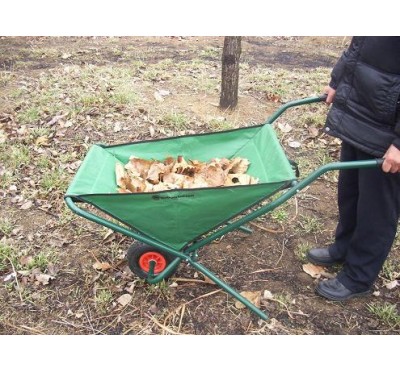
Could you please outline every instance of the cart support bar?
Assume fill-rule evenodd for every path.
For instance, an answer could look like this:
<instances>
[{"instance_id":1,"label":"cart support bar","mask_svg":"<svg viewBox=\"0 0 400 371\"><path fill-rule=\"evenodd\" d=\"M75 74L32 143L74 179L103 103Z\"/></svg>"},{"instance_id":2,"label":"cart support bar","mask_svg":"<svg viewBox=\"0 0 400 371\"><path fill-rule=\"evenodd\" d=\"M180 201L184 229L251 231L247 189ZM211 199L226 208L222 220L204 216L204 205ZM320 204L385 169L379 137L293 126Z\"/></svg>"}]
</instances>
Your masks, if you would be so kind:
<instances>
[{"instance_id":1,"label":"cart support bar","mask_svg":"<svg viewBox=\"0 0 400 371\"><path fill-rule=\"evenodd\" d=\"M262 311L252 303L228 285L199 263L192 260L189 263L219 286L226 292L235 298L249 309L259 316L262 320L268 320L267 314Z\"/></svg>"},{"instance_id":2,"label":"cart support bar","mask_svg":"<svg viewBox=\"0 0 400 371\"><path fill-rule=\"evenodd\" d=\"M65 197L65 201L68 207L76 214L96 223L120 233L135 239L146 244L162 249L164 251L169 253L174 256L179 257L180 260L186 260L186 255L162 243L148 237L144 235L138 233L121 225L119 225L111 221L105 219L79 207L75 203L73 199L69 196ZM175 260L171 263L171 264L175 264Z\"/></svg>"},{"instance_id":3,"label":"cart support bar","mask_svg":"<svg viewBox=\"0 0 400 371\"><path fill-rule=\"evenodd\" d=\"M293 182L293 186L275 200L268 204L241 218L240 219L230 223L213 234L190 246L186 251L186 253L192 252L210 243L214 240L229 232L234 230L258 217L267 213L276 208L298 193L301 190L325 173L330 171L337 170L357 169L379 167L383 164L383 159L374 159L370 160L355 161L343 162L336 162L327 164L317 169L302 180L298 182Z\"/></svg>"}]
</instances>

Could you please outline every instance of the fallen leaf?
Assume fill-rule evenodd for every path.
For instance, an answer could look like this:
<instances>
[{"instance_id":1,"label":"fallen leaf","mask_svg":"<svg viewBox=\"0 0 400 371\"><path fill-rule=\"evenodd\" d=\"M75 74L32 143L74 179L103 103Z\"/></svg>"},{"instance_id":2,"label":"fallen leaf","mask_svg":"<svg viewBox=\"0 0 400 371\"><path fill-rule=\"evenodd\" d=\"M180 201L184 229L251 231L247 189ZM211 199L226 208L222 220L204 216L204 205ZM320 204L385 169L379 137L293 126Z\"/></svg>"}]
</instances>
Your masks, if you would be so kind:
<instances>
[{"instance_id":1,"label":"fallen leaf","mask_svg":"<svg viewBox=\"0 0 400 371\"><path fill-rule=\"evenodd\" d=\"M115 239L115 235L113 230L109 229L108 230L104 237L103 238L103 242L106 243L110 242Z\"/></svg>"},{"instance_id":2,"label":"fallen leaf","mask_svg":"<svg viewBox=\"0 0 400 371\"><path fill-rule=\"evenodd\" d=\"M158 93L162 96L166 96L170 95L170 91L166 90L158 90Z\"/></svg>"},{"instance_id":3,"label":"fallen leaf","mask_svg":"<svg viewBox=\"0 0 400 371\"><path fill-rule=\"evenodd\" d=\"M239 293L257 307L258 307L259 309L260 305L261 292L259 291L254 292L250 291L242 291L244 292ZM238 309L242 309L246 307L245 305L238 301L235 301L235 307Z\"/></svg>"},{"instance_id":4,"label":"fallen leaf","mask_svg":"<svg viewBox=\"0 0 400 371\"><path fill-rule=\"evenodd\" d=\"M75 316L78 320L79 319L84 315L84 312L82 311L80 311L76 313Z\"/></svg>"},{"instance_id":5,"label":"fallen leaf","mask_svg":"<svg viewBox=\"0 0 400 371\"><path fill-rule=\"evenodd\" d=\"M48 146L48 142L49 138L46 136L41 136L36 139L35 144L38 146Z\"/></svg>"},{"instance_id":6,"label":"fallen leaf","mask_svg":"<svg viewBox=\"0 0 400 371\"><path fill-rule=\"evenodd\" d=\"M265 290L263 294L263 298L266 299L271 300L269 299L273 299L273 295L269 290Z\"/></svg>"},{"instance_id":7,"label":"fallen leaf","mask_svg":"<svg viewBox=\"0 0 400 371\"><path fill-rule=\"evenodd\" d=\"M325 270L323 267L314 265L310 263L306 263L308 264L303 264L303 271L310 275L311 277L315 278L319 278L321 275Z\"/></svg>"},{"instance_id":8,"label":"fallen leaf","mask_svg":"<svg viewBox=\"0 0 400 371\"><path fill-rule=\"evenodd\" d=\"M27 266L31 263L33 262L34 258L31 256L22 256L19 260L19 261L23 266Z\"/></svg>"},{"instance_id":9,"label":"fallen leaf","mask_svg":"<svg viewBox=\"0 0 400 371\"><path fill-rule=\"evenodd\" d=\"M301 147L301 143L297 141L289 141L288 143L289 147L293 148L297 148Z\"/></svg>"},{"instance_id":10,"label":"fallen leaf","mask_svg":"<svg viewBox=\"0 0 400 371\"><path fill-rule=\"evenodd\" d=\"M277 126L279 128L281 132L286 133L290 133L288 132L292 131L292 126L290 124L286 123L278 123Z\"/></svg>"},{"instance_id":11,"label":"fallen leaf","mask_svg":"<svg viewBox=\"0 0 400 371\"><path fill-rule=\"evenodd\" d=\"M266 327L270 330L275 330L275 328L279 326L279 320L278 322L275 318L271 318L269 322L266 323Z\"/></svg>"},{"instance_id":12,"label":"fallen leaf","mask_svg":"<svg viewBox=\"0 0 400 371\"><path fill-rule=\"evenodd\" d=\"M16 195L16 196L11 198L11 202L14 203L19 203L23 201L24 199L25 198L21 195Z\"/></svg>"},{"instance_id":13,"label":"fallen leaf","mask_svg":"<svg viewBox=\"0 0 400 371\"><path fill-rule=\"evenodd\" d=\"M149 126L149 132L151 137L154 137L155 133L155 130L153 126Z\"/></svg>"},{"instance_id":14,"label":"fallen leaf","mask_svg":"<svg viewBox=\"0 0 400 371\"><path fill-rule=\"evenodd\" d=\"M25 203L21 205L20 209L25 210L26 210L32 207L33 203L32 201L26 201Z\"/></svg>"},{"instance_id":15,"label":"fallen leaf","mask_svg":"<svg viewBox=\"0 0 400 371\"><path fill-rule=\"evenodd\" d=\"M154 96L157 101L163 101L164 99L161 94L157 91L157 92L154 93Z\"/></svg>"},{"instance_id":16,"label":"fallen leaf","mask_svg":"<svg viewBox=\"0 0 400 371\"><path fill-rule=\"evenodd\" d=\"M94 262L93 267L94 269L104 271L111 269L112 267L109 263L105 262L99 262L99 261L95 263Z\"/></svg>"},{"instance_id":17,"label":"fallen leaf","mask_svg":"<svg viewBox=\"0 0 400 371\"><path fill-rule=\"evenodd\" d=\"M152 304L149 308L149 312L153 314L156 314L159 310L159 308L154 304Z\"/></svg>"},{"instance_id":18,"label":"fallen leaf","mask_svg":"<svg viewBox=\"0 0 400 371\"><path fill-rule=\"evenodd\" d=\"M15 228L11 231L11 235L14 236L19 235L22 230L22 228L21 227L17 227Z\"/></svg>"},{"instance_id":19,"label":"fallen leaf","mask_svg":"<svg viewBox=\"0 0 400 371\"><path fill-rule=\"evenodd\" d=\"M238 157L233 159L230 166L227 167L228 172L234 174L242 174L246 173L250 164L249 160L242 158Z\"/></svg>"},{"instance_id":20,"label":"fallen leaf","mask_svg":"<svg viewBox=\"0 0 400 371\"><path fill-rule=\"evenodd\" d=\"M279 95L271 93L267 93L266 95L266 99L273 102L278 103L281 101L281 97Z\"/></svg>"},{"instance_id":21,"label":"fallen leaf","mask_svg":"<svg viewBox=\"0 0 400 371\"><path fill-rule=\"evenodd\" d=\"M125 292L126 290L129 294L133 294L135 286L135 282L136 281L132 282L126 285L128 286L125 287Z\"/></svg>"},{"instance_id":22,"label":"fallen leaf","mask_svg":"<svg viewBox=\"0 0 400 371\"><path fill-rule=\"evenodd\" d=\"M0 131L0 144L5 143L7 138L6 134L5 133L1 128Z\"/></svg>"},{"instance_id":23,"label":"fallen leaf","mask_svg":"<svg viewBox=\"0 0 400 371\"><path fill-rule=\"evenodd\" d=\"M69 243L68 242L66 239L55 238L51 238L49 242L49 245L52 247L60 248Z\"/></svg>"},{"instance_id":24,"label":"fallen leaf","mask_svg":"<svg viewBox=\"0 0 400 371\"><path fill-rule=\"evenodd\" d=\"M66 116L68 115L66 114L62 114L64 115L58 115L53 117L47 124L49 126L51 126L55 124L60 120Z\"/></svg>"},{"instance_id":25,"label":"fallen leaf","mask_svg":"<svg viewBox=\"0 0 400 371\"><path fill-rule=\"evenodd\" d=\"M118 132L120 132L122 128L122 126L120 122L116 122L114 125L114 127L113 131L117 133Z\"/></svg>"},{"instance_id":26,"label":"fallen leaf","mask_svg":"<svg viewBox=\"0 0 400 371\"><path fill-rule=\"evenodd\" d=\"M146 178L148 170L152 164L152 161L147 160L138 158L134 156L131 156L128 163L123 167L130 172L130 175L140 176L138 177Z\"/></svg>"},{"instance_id":27,"label":"fallen leaf","mask_svg":"<svg viewBox=\"0 0 400 371\"><path fill-rule=\"evenodd\" d=\"M10 281L16 277L16 275L14 272L9 274L3 278L3 282L7 282Z\"/></svg>"},{"instance_id":28,"label":"fallen leaf","mask_svg":"<svg viewBox=\"0 0 400 371\"><path fill-rule=\"evenodd\" d=\"M44 274L43 273L39 274L36 274L35 277L36 281L37 281L44 285L48 285L51 281L55 279L55 277L48 274Z\"/></svg>"},{"instance_id":29,"label":"fallen leaf","mask_svg":"<svg viewBox=\"0 0 400 371\"><path fill-rule=\"evenodd\" d=\"M121 163L117 162L115 165L116 183L119 187L124 187L123 180L125 176L125 171L123 166Z\"/></svg>"},{"instance_id":30,"label":"fallen leaf","mask_svg":"<svg viewBox=\"0 0 400 371\"><path fill-rule=\"evenodd\" d=\"M398 286L400 286L399 282L397 281L399 280L395 280L385 285L387 289L391 290Z\"/></svg>"},{"instance_id":31,"label":"fallen leaf","mask_svg":"<svg viewBox=\"0 0 400 371\"><path fill-rule=\"evenodd\" d=\"M309 126L308 131L311 137L315 138L316 137L319 135L319 131L318 128L317 128L313 126L311 127L310 128Z\"/></svg>"},{"instance_id":32,"label":"fallen leaf","mask_svg":"<svg viewBox=\"0 0 400 371\"><path fill-rule=\"evenodd\" d=\"M56 276L57 272L58 274L59 269L60 268L55 265L51 263L49 263L47 267L47 269L48 273L52 276Z\"/></svg>"},{"instance_id":33,"label":"fallen leaf","mask_svg":"<svg viewBox=\"0 0 400 371\"><path fill-rule=\"evenodd\" d=\"M120 305L124 307L125 306L130 303L130 302L132 299L132 295L128 294L122 294L117 300L117 301Z\"/></svg>"}]
</instances>

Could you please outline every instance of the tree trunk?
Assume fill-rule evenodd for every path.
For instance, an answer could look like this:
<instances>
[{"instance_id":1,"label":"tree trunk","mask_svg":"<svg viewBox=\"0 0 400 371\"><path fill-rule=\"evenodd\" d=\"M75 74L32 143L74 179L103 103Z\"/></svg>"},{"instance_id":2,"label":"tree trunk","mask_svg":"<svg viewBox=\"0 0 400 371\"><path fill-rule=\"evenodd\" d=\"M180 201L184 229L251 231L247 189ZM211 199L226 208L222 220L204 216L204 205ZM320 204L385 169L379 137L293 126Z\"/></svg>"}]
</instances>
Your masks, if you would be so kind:
<instances>
[{"instance_id":1,"label":"tree trunk","mask_svg":"<svg viewBox=\"0 0 400 371\"><path fill-rule=\"evenodd\" d=\"M238 102L238 93L239 71L239 62L241 51L241 37L227 36L224 39L224 45L222 59L222 80L221 85L220 108L228 108L232 109L235 108Z\"/></svg>"}]
</instances>

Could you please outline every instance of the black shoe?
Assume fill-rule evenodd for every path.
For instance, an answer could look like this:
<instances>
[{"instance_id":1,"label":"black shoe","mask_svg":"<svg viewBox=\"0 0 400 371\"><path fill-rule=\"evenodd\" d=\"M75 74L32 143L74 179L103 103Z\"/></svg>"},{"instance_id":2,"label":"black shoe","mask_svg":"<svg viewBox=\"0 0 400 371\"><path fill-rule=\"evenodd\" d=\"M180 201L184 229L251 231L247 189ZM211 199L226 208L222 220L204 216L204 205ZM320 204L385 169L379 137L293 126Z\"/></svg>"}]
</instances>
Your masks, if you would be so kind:
<instances>
[{"instance_id":1,"label":"black shoe","mask_svg":"<svg viewBox=\"0 0 400 371\"><path fill-rule=\"evenodd\" d=\"M318 284L315 291L320 295L330 300L337 301L342 301L350 299L354 297L362 296L370 294L370 290L365 291L361 292L353 292L346 288L343 284L339 282L337 278L332 278L334 279L330 279L322 281Z\"/></svg>"},{"instance_id":2,"label":"black shoe","mask_svg":"<svg viewBox=\"0 0 400 371\"><path fill-rule=\"evenodd\" d=\"M329 252L328 248L311 248L307 253L307 257L310 262L317 265L324 266L331 266L337 263L343 262L340 260L334 259L329 253Z\"/></svg>"}]
</instances>

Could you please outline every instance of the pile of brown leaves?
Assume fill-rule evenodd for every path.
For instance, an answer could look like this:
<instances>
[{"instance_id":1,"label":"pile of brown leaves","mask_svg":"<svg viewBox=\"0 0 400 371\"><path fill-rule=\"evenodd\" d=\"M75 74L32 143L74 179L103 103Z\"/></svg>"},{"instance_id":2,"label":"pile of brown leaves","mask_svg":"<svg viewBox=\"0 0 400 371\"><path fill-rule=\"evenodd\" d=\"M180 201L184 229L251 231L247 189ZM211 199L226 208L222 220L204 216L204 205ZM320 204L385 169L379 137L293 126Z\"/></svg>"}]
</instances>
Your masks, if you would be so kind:
<instances>
[{"instance_id":1,"label":"pile of brown leaves","mask_svg":"<svg viewBox=\"0 0 400 371\"><path fill-rule=\"evenodd\" d=\"M131 155L128 163L124 166L120 163L116 163L116 181L119 193L155 192L159 191L179 189L229 186L257 184L259 180L247 174L246 175L250 162L246 159L237 157L230 160L225 158L220 159L216 158L206 163L195 160L190 160L186 161L182 156L177 156L177 158L169 157L162 161L141 159Z\"/></svg>"}]
</instances>

